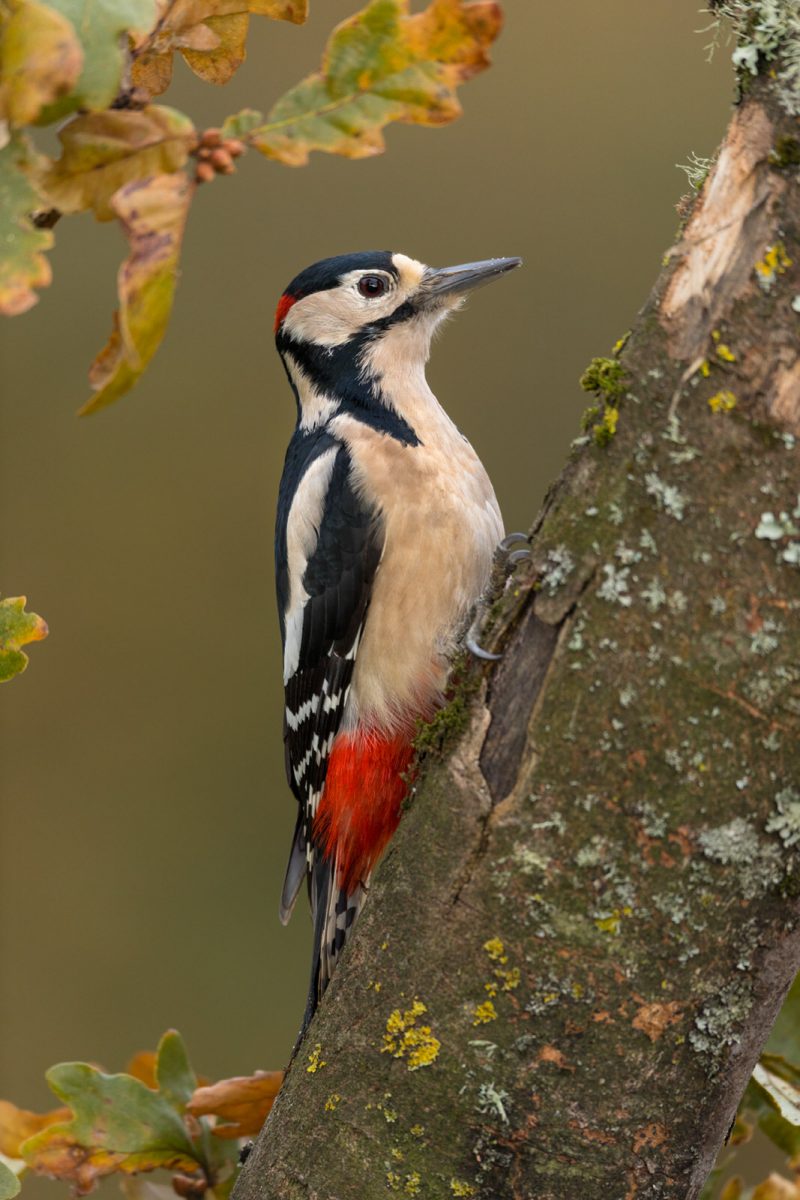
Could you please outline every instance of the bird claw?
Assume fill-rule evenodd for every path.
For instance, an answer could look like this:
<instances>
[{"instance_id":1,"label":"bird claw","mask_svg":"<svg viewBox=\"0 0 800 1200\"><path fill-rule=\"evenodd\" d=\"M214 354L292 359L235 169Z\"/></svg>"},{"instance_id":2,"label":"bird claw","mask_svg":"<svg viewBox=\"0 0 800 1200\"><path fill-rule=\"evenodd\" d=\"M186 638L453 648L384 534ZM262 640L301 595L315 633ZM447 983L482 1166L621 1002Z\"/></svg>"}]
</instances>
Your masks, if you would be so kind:
<instances>
[{"instance_id":1,"label":"bird claw","mask_svg":"<svg viewBox=\"0 0 800 1200\"><path fill-rule=\"evenodd\" d=\"M503 655L490 652L484 649L478 644L473 636L468 636L465 640L465 648L474 656L485 661L499 661Z\"/></svg>"},{"instance_id":2,"label":"bird claw","mask_svg":"<svg viewBox=\"0 0 800 1200\"><path fill-rule=\"evenodd\" d=\"M504 536L498 544L498 548L506 551L511 549L514 544L521 541L528 542L529 538L528 534L523 532L513 532Z\"/></svg>"},{"instance_id":3,"label":"bird claw","mask_svg":"<svg viewBox=\"0 0 800 1200\"><path fill-rule=\"evenodd\" d=\"M531 558L528 534L521 532L513 532L504 536L497 546L495 553L495 564L492 575L492 581L489 590L499 589L504 579L516 565ZM473 622L467 635L464 639L464 646L471 654L481 660L491 662L500 660L503 655L485 650L476 640L486 609L485 602L480 601ZM520 542L526 543L525 548L511 549Z\"/></svg>"}]
</instances>

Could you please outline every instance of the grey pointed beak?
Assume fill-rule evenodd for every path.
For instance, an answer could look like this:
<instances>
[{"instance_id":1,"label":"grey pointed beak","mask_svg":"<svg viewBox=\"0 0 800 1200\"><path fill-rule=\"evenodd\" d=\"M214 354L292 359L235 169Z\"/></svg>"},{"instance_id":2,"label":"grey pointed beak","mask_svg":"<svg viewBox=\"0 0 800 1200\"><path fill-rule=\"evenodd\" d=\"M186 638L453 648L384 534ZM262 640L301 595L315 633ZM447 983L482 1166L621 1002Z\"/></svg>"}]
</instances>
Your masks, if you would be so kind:
<instances>
[{"instance_id":1,"label":"grey pointed beak","mask_svg":"<svg viewBox=\"0 0 800 1200\"><path fill-rule=\"evenodd\" d=\"M522 260L518 257L492 259L442 268L426 268L422 281L422 293L434 299L472 290L521 265Z\"/></svg>"}]
</instances>

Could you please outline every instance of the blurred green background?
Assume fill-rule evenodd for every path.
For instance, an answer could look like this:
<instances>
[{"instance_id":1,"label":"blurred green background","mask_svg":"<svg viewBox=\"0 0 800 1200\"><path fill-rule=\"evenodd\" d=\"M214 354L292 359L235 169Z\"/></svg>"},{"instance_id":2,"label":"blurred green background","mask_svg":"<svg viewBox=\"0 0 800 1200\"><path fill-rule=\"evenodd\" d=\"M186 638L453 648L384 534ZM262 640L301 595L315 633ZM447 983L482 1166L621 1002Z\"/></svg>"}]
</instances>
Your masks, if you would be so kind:
<instances>
[{"instance_id":1,"label":"blurred green background","mask_svg":"<svg viewBox=\"0 0 800 1200\"><path fill-rule=\"evenodd\" d=\"M184 1032L197 1067L213 1076L283 1065L303 1009L311 929L302 904L287 931L277 921L277 901L295 813L283 776L279 642L273 595L272 528L277 485L294 406L270 336L275 300L297 270L327 254L374 247L397 249L438 265L498 255L523 255L525 268L475 296L435 348L430 374L434 390L479 451L496 485L508 529L527 526L564 457L585 402L576 381L591 355L607 352L643 303L677 227L675 203L688 186L674 163L715 151L733 94L728 48L707 64L696 0L574 0L569 6L508 0L506 28L490 70L463 89L464 118L446 129L390 126L386 156L357 163L319 156L297 171L248 155L237 175L203 188L191 215L176 306L165 343L135 393L96 417L78 420L87 366L110 330L115 273L125 247L117 229L82 216L57 225L53 285L30 313L2 326L0 583L5 594L25 593L52 628L25 675L2 690L0 886L0 1094L32 1108L49 1104L42 1072L58 1059L91 1059L115 1070L172 1024ZM306 28L253 18L247 63L225 90L202 85L179 63L166 99L203 127L246 105L263 108L316 64L330 28L357 7L357 0L316 0Z\"/></svg>"}]
</instances>

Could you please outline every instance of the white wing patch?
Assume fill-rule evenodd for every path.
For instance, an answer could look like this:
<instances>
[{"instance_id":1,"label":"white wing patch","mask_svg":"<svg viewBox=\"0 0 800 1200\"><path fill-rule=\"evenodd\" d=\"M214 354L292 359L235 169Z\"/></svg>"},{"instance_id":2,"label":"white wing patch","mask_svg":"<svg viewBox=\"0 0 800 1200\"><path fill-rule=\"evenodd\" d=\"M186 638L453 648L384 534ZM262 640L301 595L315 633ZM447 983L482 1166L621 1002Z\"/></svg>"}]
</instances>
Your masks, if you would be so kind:
<instances>
[{"instance_id":1,"label":"white wing patch","mask_svg":"<svg viewBox=\"0 0 800 1200\"><path fill-rule=\"evenodd\" d=\"M315 459L305 473L295 493L287 522L287 560L289 587L284 655L284 684L288 681L298 667L303 625L303 608L309 596L302 584L306 566L316 546L328 488L339 447L333 446Z\"/></svg>"}]
</instances>

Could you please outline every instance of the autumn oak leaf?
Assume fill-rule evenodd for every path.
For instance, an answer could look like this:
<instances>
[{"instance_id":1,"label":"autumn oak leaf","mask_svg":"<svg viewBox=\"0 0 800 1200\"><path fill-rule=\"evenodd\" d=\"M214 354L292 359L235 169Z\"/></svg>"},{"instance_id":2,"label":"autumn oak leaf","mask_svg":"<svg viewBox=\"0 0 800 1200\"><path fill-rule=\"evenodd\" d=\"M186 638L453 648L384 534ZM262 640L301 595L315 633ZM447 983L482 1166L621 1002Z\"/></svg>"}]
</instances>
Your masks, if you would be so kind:
<instances>
[{"instance_id":1,"label":"autumn oak leaf","mask_svg":"<svg viewBox=\"0 0 800 1200\"><path fill-rule=\"evenodd\" d=\"M190 119L175 109L164 106L153 105L140 110L111 109L104 112L82 115L68 122L59 132L62 149L61 157L47 166L38 177L40 187L51 205L66 214L91 209L99 220L111 220L118 216L112 203L113 196L123 186L143 180L148 176L172 173L183 167L196 140L196 132Z\"/></svg>"},{"instance_id":2,"label":"autumn oak leaf","mask_svg":"<svg viewBox=\"0 0 800 1200\"><path fill-rule=\"evenodd\" d=\"M304 79L281 98L269 113L265 124L250 132L250 141L266 156L294 166L305 165L312 149L357 158L381 153L385 146L381 130L392 121L430 125L446 124L460 115L461 109L456 93L457 86L489 65L488 49L501 30L502 12L496 0L433 0L426 10L411 15L408 0L374 0L361 12L339 25L333 32L324 55L321 70Z\"/></svg>"},{"instance_id":3,"label":"autumn oak leaf","mask_svg":"<svg viewBox=\"0 0 800 1200\"><path fill-rule=\"evenodd\" d=\"M79 40L83 58L83 66L75 85L67 95L49 105L40 116L41 122L51 122L79 109L99 111L107 108L116 98L120 89L125 61L124 35L141 36L153 27L156 17L155 0L49 0L49 5L67 19Z\"/></svg>"},{"instance_id":4,"label":"autumn oak leaf","mask_svg":"<svg viewBox=\"0 0 800 1200\"><path fill-rule=\"evenodd\" d=\"M86 1063L65 1063L51 1068L46 1077L52 1090L71 1110L71 1120L51 1124L25 1141L19 1149L28 1167L38 1173L71 1182L79 1194L88 1193L100 1178L113 1172L136 1173L161 1167L192 1172L198 1170L199 1159L180 1116L167 1097L127 1074L107 1075Z\"/></svg>"},{"instance_id":5,"label":"autumn oak leaf","mask_svg":"<svg viewBox=\"0 0 800 1200\"><path fill-rule=\"evenodd\" d=\"M83 64L83 50L71 22L55 9L36 0L10 0L0 13L0 117L14 127L34 123L44 108L70 92L79 78Z\"/></svg>"},{"instance_id":6,"label":"autumn oak leaf","mask_svg":"<svg viewBox=\"0 0 800 1200\"><path fill-rule=\"evenodd\" d=\"M196 1089L187 1106L187 1111L197 1117L214 1115L217 1119L213 1132L220 1138L234 1138L254 1136L260 1131L283 1081L284 1071L260 1071L251 1076L233 1077Z\"/></svg>"},{"instance_id":7,"label":"autumn oak leaf","mask_svg":"<svg viewBox=\"0 0 800 1200\"><path fill-rule=\"evenodd\" d=\"M122 226L130 245L130 252L118 274L119 311L115 315L115 327L107 344L90 367L90 378L95 394L80 410L83 415L93 412L115 401L133 385L144 370L161 342L171 311L177 279L177 268L185 225L195 187L183 172L155 176L129 183L114 193L110 203Z\"/></svg>"},{"instance_id":8,"label":"autumn oak leaf","mask_svg":"<svg viewBox=\"0 0 800 1200\"><path fill-rule=\"evenodd\" d=\"M29 143L21 134L14 134L0 152L0 279L0 314L17 315L28 310L38 299L35 289L48 286L51 281L51 268L43 253L52 247L54 239L52 230L35 228L31 220L31 213L42 206L41 198L29 176L35 170L39 160Z\"/></svg>"},{"instance_id":9,"label":"autumn oak leaf","mask_svg":"<svg viewBox=\"0 0 800 1200\"><path fill-rule=\"evenodd\" d=\"M250 14L254 14L297 23L305 22L309 0L157 0L157 19L153 30L134 43L132 53L131 82L143 93L150 97L161 94L171 82L174 52L179 52L193 72L206 81L216 84L226 84L244 60Z\"/></svg>"},{"instance_id":10,"label":"autumn oak leaf","mask_svg":"<svg viewBox=\"0 0 800 1200\"><path fill-rule=\"evenodd\" d=\"M38 615L25 612L26 597L22 597L0 599L0 682L7 681L25 670L28 663L28 656L21 650L21 646L44 639L48 633L47 623ZM0 1134L2 1131L3 1114L0 1110ZM9 1153L3 1149L1 1153Z\"/></svg>"},{"instance_id":11,"label":"autumn oak leaf","mask_svg":"<svg viewBox=\"0 0 800 1200\"><path fill-rule=\"evenodd\" d=\"M20 1147L26 1140L49 1125L69 1119L71 1112L68 1108L60 1108L41 1114L20 1108L5 1100L0 1100L0 1154L11 1159L21 1159Z\"/></svg>"}]
</instances>

